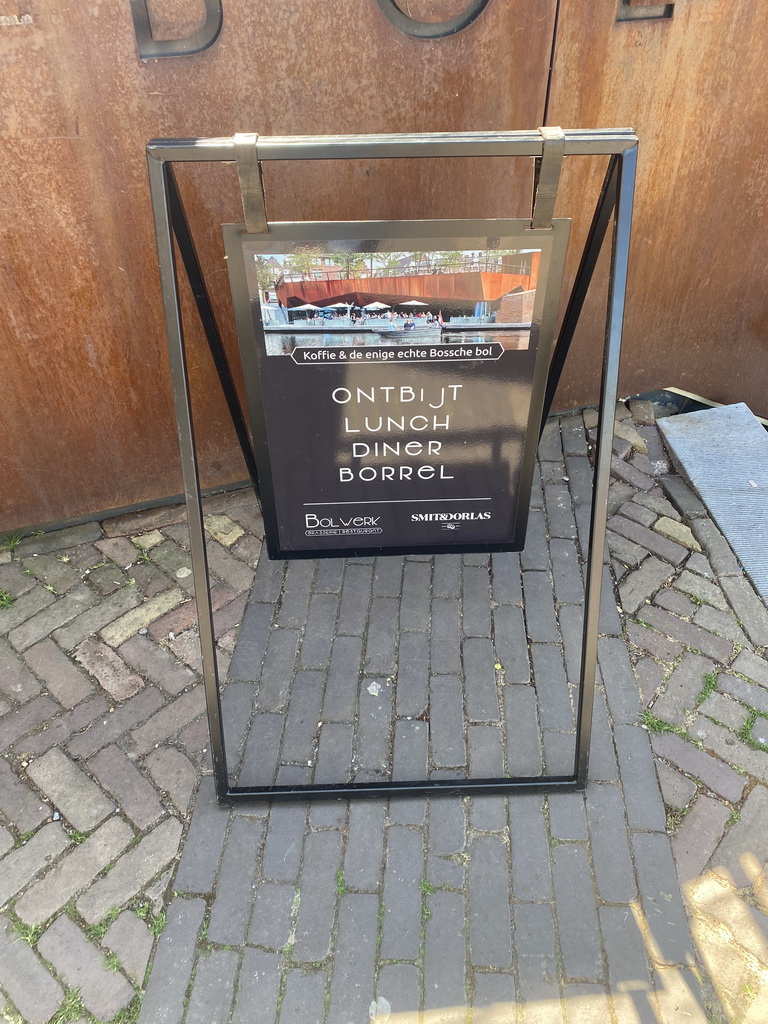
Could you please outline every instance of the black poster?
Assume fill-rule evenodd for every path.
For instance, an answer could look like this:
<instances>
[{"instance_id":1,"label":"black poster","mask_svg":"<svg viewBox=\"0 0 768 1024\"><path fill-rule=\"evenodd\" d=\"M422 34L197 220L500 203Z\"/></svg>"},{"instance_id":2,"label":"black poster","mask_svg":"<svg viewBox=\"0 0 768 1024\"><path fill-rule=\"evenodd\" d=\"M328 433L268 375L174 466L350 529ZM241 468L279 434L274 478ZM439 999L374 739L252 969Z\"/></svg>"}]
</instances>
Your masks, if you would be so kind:
<instances>
[{"instance_id":1,"label":"black poster","mask_svg":"<svg viewBox=\"0 0 768 1024\"><path fill-rule=\"evenodd\" d=\"M551 230L531 231L520 221L274 224L268 235L246 235L238 226L225 226L225 242L259 472L268 554L277 558L358 553L520 550L524 543L531 479L570 222L557 220Z\"/></svg>"}]
</instances>

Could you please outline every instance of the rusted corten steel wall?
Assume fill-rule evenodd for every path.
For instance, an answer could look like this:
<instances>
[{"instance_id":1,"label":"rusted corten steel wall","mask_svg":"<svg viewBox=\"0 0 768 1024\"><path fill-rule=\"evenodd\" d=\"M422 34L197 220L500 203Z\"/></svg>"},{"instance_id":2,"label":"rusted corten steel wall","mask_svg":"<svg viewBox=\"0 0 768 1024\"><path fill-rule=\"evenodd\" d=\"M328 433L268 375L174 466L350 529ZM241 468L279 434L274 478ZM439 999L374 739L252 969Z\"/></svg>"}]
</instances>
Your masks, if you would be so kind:
<instances>
[{"instance_id":1,"label":"rusted corten steel wall","mask_svg":"<svg viewBox=\"0 0 768 1024\"><path fill-rule=\"evenodd\" d=\"M431 41L406 37L384 18L374 0L224 1L224 23L218 41L197 56L139 60L128 1L11 0L0 13L0 51L3 154L0 169L2 208L0 402L0 530L61 521L180 493L181 482L143 147L150 138L225 136L252 130L266 135L530 128L542 123L556 0L538 0L533 15L528 0L492 0L476 22L452 37ZM265 175L269 216L274 220L516 216L530 208L531 162L453 160L268 166ZM229 353L235 350L219 224L241 219L234 166L181 168L179 179ZM247 476L200 330L189 329L191 384L204 486L214 486ZM156 37L185 37L204 19L201 0L154 0L149 5ZM432 19L454 15L466 6L465 0L409 0L410 14ZM193 312L185 291L184 312Z\"/></svg>"},{"instance_id":2,"label":"rusted corten steel wall","mask_svg":"<svg viewBox=\"0 0 768 1024\"><path fill-rule=\"evenodd\" d=\"M673 385L723 403L745 401L757 415L768 416L768 167L764 145L768 132L765 86L768 51L768 4L729 3L724 0L674 0L672 18L617 22L618 0L561 0L547 123L588 128L631 124L640 138L638 174L621 379L623 394ZM591 296L571 354L570 364L555 403L559 409L598 399L594 376L605 306L604 286ZM596 161L566 160L557 214L580 217L572 235L571 268L589 225L578 210L587 209L603 174Z\"/></svg>"}]
</instances>

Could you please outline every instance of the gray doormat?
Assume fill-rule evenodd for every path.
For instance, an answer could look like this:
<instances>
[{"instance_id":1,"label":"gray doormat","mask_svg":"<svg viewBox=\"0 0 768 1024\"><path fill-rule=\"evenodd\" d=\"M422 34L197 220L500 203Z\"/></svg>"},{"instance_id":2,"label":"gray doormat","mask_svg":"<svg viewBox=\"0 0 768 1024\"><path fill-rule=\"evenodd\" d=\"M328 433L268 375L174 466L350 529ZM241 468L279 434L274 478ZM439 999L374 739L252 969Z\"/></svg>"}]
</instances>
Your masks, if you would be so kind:
<instances>
[{"instance_id":1,"label":"gray doormat","mask_svg":"<svg viewBox=\"0 0 768 1024\"><path fill-rule=\"evenodd\" d=\"M768 435L745 403L741 403L660 419L658 425L681 470L707 506L762 598L768 603Z\"/></svg>"}]
</instances>

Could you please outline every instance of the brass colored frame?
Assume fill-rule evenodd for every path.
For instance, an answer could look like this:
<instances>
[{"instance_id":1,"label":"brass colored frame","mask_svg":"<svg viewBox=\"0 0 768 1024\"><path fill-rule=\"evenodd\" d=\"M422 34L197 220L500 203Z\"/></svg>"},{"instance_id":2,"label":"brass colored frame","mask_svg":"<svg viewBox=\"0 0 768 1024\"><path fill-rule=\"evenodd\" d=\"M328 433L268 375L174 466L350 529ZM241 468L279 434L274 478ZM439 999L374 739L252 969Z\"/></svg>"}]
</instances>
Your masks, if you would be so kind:
<instances>
[{"instance_id":1,"label":"brass colored frame","mask_svg":"<svg viewBox=\"0 0 768 1024\"><path fill-rule=\"evenodd\" d=\"M200 490L174 248L174 237L188 274L203 281L172 172L174 162L236 162L235 138L154 140L146 147L186 502L216 794L221 802L251 799L290 799L463 794L518 791L582 790L587 781L597 654L598 627L614 410L616 404L637 155L637 136L629 129L609 130L566 130L556 143L563 156L609 156L608 169L551 364L544 410L547 414L611 217L613 221L612 254L602 373L586 584L574 769L571 775L560 776L253 787L229 785ZM544 158L551 138L539 131L520 131L312 137L259 137L255 140L256 160L295 160L486 156ZM222 355L218 335L204 288L195 288L195 297L214 357ZM248 445L240 415L240 445ZM226 393L228 374L219 372ZM234 421L238 412L230 401Z\"/></svg>"}]
</instances>

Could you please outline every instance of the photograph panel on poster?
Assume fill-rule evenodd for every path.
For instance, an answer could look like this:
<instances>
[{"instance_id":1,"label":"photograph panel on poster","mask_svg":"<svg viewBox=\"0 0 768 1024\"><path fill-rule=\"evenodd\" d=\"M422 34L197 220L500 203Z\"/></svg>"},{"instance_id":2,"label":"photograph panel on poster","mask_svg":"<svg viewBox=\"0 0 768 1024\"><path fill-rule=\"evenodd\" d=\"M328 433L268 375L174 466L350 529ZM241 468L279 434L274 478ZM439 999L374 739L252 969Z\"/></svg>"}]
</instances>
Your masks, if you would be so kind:
<instances>
[{"instance_id":1,"label":"photograph panel on poster","mask_svg":"<svg viewBox=\"0 0 768 1024\"><path fill-rule=\"evenodd\" d=\"M532 472L570 221L555 221L552 230L531 232L523 221L272 224L269 235L247 235L235 224L223 227L259 473L268 553L273 557L455 550L519 550L524 542Z\"/></svg>"}]
</instances>

